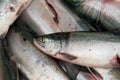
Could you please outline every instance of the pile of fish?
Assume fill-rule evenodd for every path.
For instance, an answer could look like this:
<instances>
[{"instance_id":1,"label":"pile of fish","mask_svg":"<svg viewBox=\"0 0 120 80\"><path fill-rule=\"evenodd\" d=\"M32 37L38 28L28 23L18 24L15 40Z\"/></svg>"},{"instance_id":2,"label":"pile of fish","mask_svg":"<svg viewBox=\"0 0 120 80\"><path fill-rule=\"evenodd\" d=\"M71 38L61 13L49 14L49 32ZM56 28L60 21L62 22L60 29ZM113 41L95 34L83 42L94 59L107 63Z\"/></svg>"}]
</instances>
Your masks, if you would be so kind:
<instances>
[{"instance_id":1,"label":"pile of fish","mask_svg":"<svg viewBox=\"0 0 120 80\"><path fill-rule=\"evenodd\" d=\"M0 80L120 80L120 25L120 0L0 0Z\"/></svg>"}]
</instances>

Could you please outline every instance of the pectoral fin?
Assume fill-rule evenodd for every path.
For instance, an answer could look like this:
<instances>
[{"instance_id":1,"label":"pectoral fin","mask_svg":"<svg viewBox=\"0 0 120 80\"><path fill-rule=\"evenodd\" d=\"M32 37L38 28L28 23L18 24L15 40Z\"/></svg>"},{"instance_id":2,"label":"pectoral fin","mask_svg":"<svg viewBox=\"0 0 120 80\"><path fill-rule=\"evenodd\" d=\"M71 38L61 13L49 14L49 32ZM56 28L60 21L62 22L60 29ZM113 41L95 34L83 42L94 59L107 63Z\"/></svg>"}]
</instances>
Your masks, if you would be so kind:
<instances>
[{"instance_id":1,"label":"pectoral fin","mask_svg":"<svg viewBox=\"0 0 120 80\"><path fill-rule=\"evenodd\" d=\"M57 58L65 61L69 61L77 59L77 57L66 53L58 53L54 56Z\"/></svg>"}]
</instances>

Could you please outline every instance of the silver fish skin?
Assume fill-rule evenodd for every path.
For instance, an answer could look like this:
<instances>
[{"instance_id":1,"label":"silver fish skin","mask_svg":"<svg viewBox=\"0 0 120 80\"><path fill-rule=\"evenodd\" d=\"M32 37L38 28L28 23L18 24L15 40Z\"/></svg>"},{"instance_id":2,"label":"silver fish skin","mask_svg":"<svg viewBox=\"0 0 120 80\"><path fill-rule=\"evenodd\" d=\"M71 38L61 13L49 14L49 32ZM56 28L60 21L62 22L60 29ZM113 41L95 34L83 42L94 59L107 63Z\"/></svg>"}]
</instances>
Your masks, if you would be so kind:
<instances>
[{"instance_id":1,"label":"silver fish skin","mask_svg":"<svg viewBox=\"0 0 120 80\"><path fill-rule=\"evenodd\" d=\"M55 62L53 59L46 55L42 52L39 51L33 44L29 42L29 38L25 37L22 36L19 31L12 29L9 33L7 37L8 44L11 50L15 56L17 61L17 65L18 67L29 80L69 80L69 79L60 68ZM26 35L25 33L24 35Z\"/></svg>"},{"instance_id":2,"label":"silver fish skin","mask_svg":"<svg viewBox=\"0 0 120 80\"><path fill-rule=\"evenodd\" d=\"M120 25L119 27L120 23L120 16L119 18L120 14L120 1L118 0L62 0L68 3L72 7L75 12L77 12L78 15L81 15L87 18L87 19L91 19L93 22L102 24L104 28L110 31L115 31L119 30L118 31L120 30Z\"/></svg>"},{"instance_id":3,"label":"silver fish skin","mask_svg":"<svg viewBox=\"0 0 120 80\"><path fill-rule=\"evenodd\" d=\"M105 69L97 68L93 68L102 76L102 80L120 80L120 76L118 75L120 75L120 71L117 69Z\"/></svg>"},{"instance_id":4,"label":"silver fish skin","mask_svg":"<svg viewBox=\"0 0 120 80\"><path fill-rule=\"evenodd\" d=\"M85 72L81 72L81 70L76 77L76 79L74 80L97 80L97 79L93 77L90 73ZM98 78L98 80L99 80L99 79Z\"/></svg>"},{"instance_id":5,"label":"silver fish skin","mask_svg":"<svg viewBox=\"0 0 120 80\"><path fill-rule=\"evenodd\" d=\"M0 0L0 38L4 38L5 37L7 33L9 28L16 19L22 12L31 2L33 0Z\"/></svg>"},{"instance_id":6,"label":"silver fish skin","mask_svg":"<svg viewBox=\"0 0 120 80\"><path fill-rule=\"evenodd\" d=\"M59 32L77 31L84 31L84 30L88 31L91 29L89 27L89 30L85 28L87 27L85 26L93 27L85 21L84 21L81 19L75 14L60 0L34 0L30 6L24 11L20 17L20 18L30 26L30 28L40 36L41 35L49 34Z\"/></svg>"},{"instance_id":7,"label":"silver fish skin","mask_svg":"<svg viewBox=\"0 0 120 80\"><path fill-rule=\"evenodd\" d=\"M74 64L73 64L66 62L61 61L57 61L58 63L69 77L71 78L69 79L75 80L75 79L79 72L80 72L79 67ZM78 16L73 13L70 12L73 17L75 18L78 23L78 24L82 25L78 27L81 27L80 31L84 31L82 30L87 31L94 30L95 32L95 29L84 20L80 19ZM28 31L30 30L24 28L27 27L22 23L26 23L21 19L18 19L18 23L17 21L18 25L16 26L20 26L18 27L23 28L22 30ZM25 10L25 13L30 10L29 9L29 8ZM48 34L50 32L43 32L44 34ZM92 77L87 77L86 80L90 79ZM23 13L22 17L23 19L23 14L24 16L25 17L24 13ZM30 14L34 16L36 15L32 14ZM25 22L30 22L28 20ZM83 74L84 75L87 75L85 74L84 73L83 71ZM89 73L87 73L90 75L93 75ZM31 16L31 18L35 18L33 17ZM57 31L52 32L54 33ZM34 3L30 4L33 5L33 4ZM70 30L73 31L73 29ZM20 27L23 26L25 27ZM28 16L27 14L26 16ZM27 17L26 19L28 19ZM26 34L25 32L24 34Z\"/></svg>"},{"instance_id":8,"label":"silver fish skin","mask_svg":"<svg viewBox=\"0 0 120 80\"><path fill-rule=\"evenodd\" d=\"M89 70L90 71L90 73L87 72L79 71L79 73L77 74L77 76L76 76L76 80L120 80L119 74L120 75L120 71L118 69L102 69L102 68L93 68L95 72L92 71L91 70ZM95 72L97 72L96 74ZM91 74L90 74L91 73ZM99 75L98 75L99 74Z\"/></svg>"},{"instance_id":9,"label":"silver fish skin","mask_svg":"<svg viewBox=\"0 0 120 80\"><path fill-rule=\"evenodd\" d=\"M69 32L67 33L59 33L47 35L42 36L37 39L34 39L34 44L41 50L47 54L58 59L70 62L76 64L90 67L97 68L111 68L120 67L120 39L119 35L116 35L112 33L104 32Z\"/></svg>"}]
</instances>

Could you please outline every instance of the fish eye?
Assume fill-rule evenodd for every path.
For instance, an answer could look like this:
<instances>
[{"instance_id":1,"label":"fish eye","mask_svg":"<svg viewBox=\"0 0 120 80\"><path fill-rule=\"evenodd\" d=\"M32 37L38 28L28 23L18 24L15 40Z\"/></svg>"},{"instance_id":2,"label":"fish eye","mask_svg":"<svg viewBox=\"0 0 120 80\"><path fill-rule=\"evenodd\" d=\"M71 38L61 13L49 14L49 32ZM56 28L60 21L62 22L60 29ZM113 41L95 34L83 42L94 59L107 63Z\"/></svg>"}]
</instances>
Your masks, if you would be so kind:
<instances>
[{"instance_id":1,"label":"fish eye","mask_svg":"<svg viewBox=\"0 0 120 80\"><path fill-rule=\"evenodd\" d=\"M40 42L45 43L45 39L44 38L40 38L39 40Z\"/></svg>"}]
</instances>

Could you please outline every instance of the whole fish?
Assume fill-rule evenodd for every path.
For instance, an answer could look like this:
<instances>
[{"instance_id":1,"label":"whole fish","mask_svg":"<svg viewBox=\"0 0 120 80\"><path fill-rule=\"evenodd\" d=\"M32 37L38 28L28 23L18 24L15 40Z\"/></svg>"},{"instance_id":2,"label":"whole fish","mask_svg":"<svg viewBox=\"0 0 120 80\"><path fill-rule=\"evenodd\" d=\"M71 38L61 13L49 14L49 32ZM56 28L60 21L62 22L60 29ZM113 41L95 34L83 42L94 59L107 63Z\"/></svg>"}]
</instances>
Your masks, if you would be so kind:
<instances>
[{"instance_id":1,"label":"whole fish","mask_svg":"<svg viewBox=\"0 0 120 80\"><path fill-rule=\"evenodd\" d=\"M8 67L9 64L6 64L6 58L4 49L2 44L2 40L0 40L0 80L13 80L14 79L12 73L11 75L11 71Z\"/></svg>"},{"instance_id":2,"label":"whole fish","mask_svg":"<svg viewBox=\"0 0 120 80\"><path fill-rule=\"evenodd\" d=\"M38 38L39 39L34 39L34 44L42 51L49 55L58 59L70 62L76 64L91 67L96 68L94 67L105 68L111 68L120 67L120 39L119 35L116 35L112 33L106 32L67 32L65 33L60 33L45 35Z\"/></svg>"},{"instance_id":3,"label":"whole fish","mask_svg":"<svg viewBox=\"0 0 120 80\"><path fill-rule=\"evenodd\" d=\"M63 0L66 2L71 5L72 9L75 11L76 11L77 14L81 16L81 15L85 17L87 17L85 18L93 21L93 23L95 22L99 24L102 24L104 28L110 31L116 31L114 32L118 31L119 33L120 29L120 25L119 27L120 23L120 16L119 18L120 14L120 0Z\"/></svg>"},{"instance_id":4,"label":"whole fish","mask_svg":"<svg viewBox=\"0 0 120 80\"><path fill-rule=\"evenodd\" d=\"M51 14L46 14L48 15L43 14L44 13L49 11L49 9L45 9L50 7L42 4L46 4L46 2L44 1L36 0L38 1L33 1L33 3L25 10L20 18L22 18L22 20L28 23L31 29L32 29L39 35L54 33L59 32L77 31L85 31L96 30L93 27L84 20L81 19L76 15L72 12L70 12L72 11L65 6L63 2L60 1L62 0L56 0L58 1L54 0L46 0L51 3L51 4L56 10L58 14L58 16L63 20L60 20L60 25L64 24L65 25L63 26L59 26L59 27L55 25L53 25L52 20L53 22L53 17L51 17ZM77 75L79 71L77 66L73 64L68 63L60 61L58 61L58 62L69 76L72 80L75 80L75 78ZM46 23L49 25L46 27L44 27L43 28L43 23L41 23L41 21ZM67 27L63 27L65 26L69 26L67 25L72 24L72 26ZM46 17L47 17L50 16L49 19L46 20L45 16ZM70 27L75 27L75 25L74 25L75 23L76 25L76 29ZM18 21L18 24L21 24L19 23L23 21ZM54 3L56 3L59 5L54 5ZM56 28L60 29L59 30L58 32ZM70 20L66 20L70 18L71 18ZM44 17L42 17L42 15L44 15ZM88 80L90 77L87 79L85 80ZM61 11L64 13L59 12ZM71 21L71 22L68 21L72 20ZM73 25L73 22L74 20L74 23ZM89 73L88 73L88 74L92 75ZM50 25L52 24L53 26ZM70 69L75 69L73 70ZM45 3L42 3L43 2ZM59 8L60 7L62 8ZM42 11L44 12L41 12ZM41 14L41 17L40 15ZM45 26L45 23L44 25Z\"/></svg>"},{"instance_id":5,"label":"whole fish","mask_svg":"<svg viewBox=\"0 0 120 80\"><path fill-rule=\"evenodd\" d=\"M70 77L71 80L75 80L76 77L80 71L79 68L79 66L77 65L66 62L60 61L57 60L58 63L69 77ZM79 17L72 13L71 13L79 25L82 25L78 27L82 27L80 29L80 31L84 31L82 30L87 31L94 30L95 32L95 29L84 20L79 18ZM33 33L32 30L30 30L29 26L32 27L30 25L27 25L23 20L19 19L18 19L16 23L18 25L15 25L20 27L18 28L22 28L22 30L28 31L32 33ZM43 33L39 35L45 34L50 34L50 32L43 31ZM87 77L86 80L90 79L92 77ZM34 16L36 15L32 14L30 15L33 15L31 18L31 19L35 17L32 17ZM25 12L29 10L29 8L25 10ZM39 21L35 23L35 24L39 22L41 20L37 20ZM92 74L88 73L86 73L88 74L92 76ZM51 32L53 33L57 32L55 31ZM73 29L69 29L72 31L73 31ZM83 74L84 75L87 75L85 74L84 73L83 71ZM22 18L24 19L23 15ZM35 27L36 26L33 27L34 29ZM33 3L30 5L31 6ZM26 22L28 21L27 19ZM38 32L41 33L40 31ZM27 14L26 16L28 16ZM34 22L33 20L32 22ZM24 16L24 13L23 14Z\"/></svg>"},{"instance_id":6,"label":"whole fish","mask_svg":"<svg viewBox=\"0 0 120 80\"><path fill-rule=\"evenodd\" d=\"M86 21L81 19L76 15L65 5L64 4L61 0L34 0L30 6L24 11L20 17L21 19L29 25L31 29L39 35L49 34L51 33L60 32L77 31L84 31L85 28L88 31L86 28L86 26L92 27L91 25L86 22Z\"/></svg>"},{"instance_id":7,"label":"whole fish","mask_svg":"<svg viewBox=\"0 0 120 80\"><path fill-rule=\"evenodd\" d=\"M30 34L30 39L28 35L29 34L24 34L22 37L22 33L18 32L20 31L16 29L12 29L9 33L7 37L8 44L15 57L16 57L17 63L18 68L22 71L29 80L69 80L69 79L60 68L53 59L46 55L42 52L40 52L31 42L30 44L29 38L30 40L32 36Z\"/></svg>"},{"instance_id":8,"label":"whole fish","mask_svg":"<svg viewBox=\"0 0 120 80\"><path fill-rule=\"evenodd\" d=\"M4 38L7 33L7 32L9 28L16 19L21 13L30 3L32 0L0 0L0 38Z\"/></svg>"}]
</instances>

